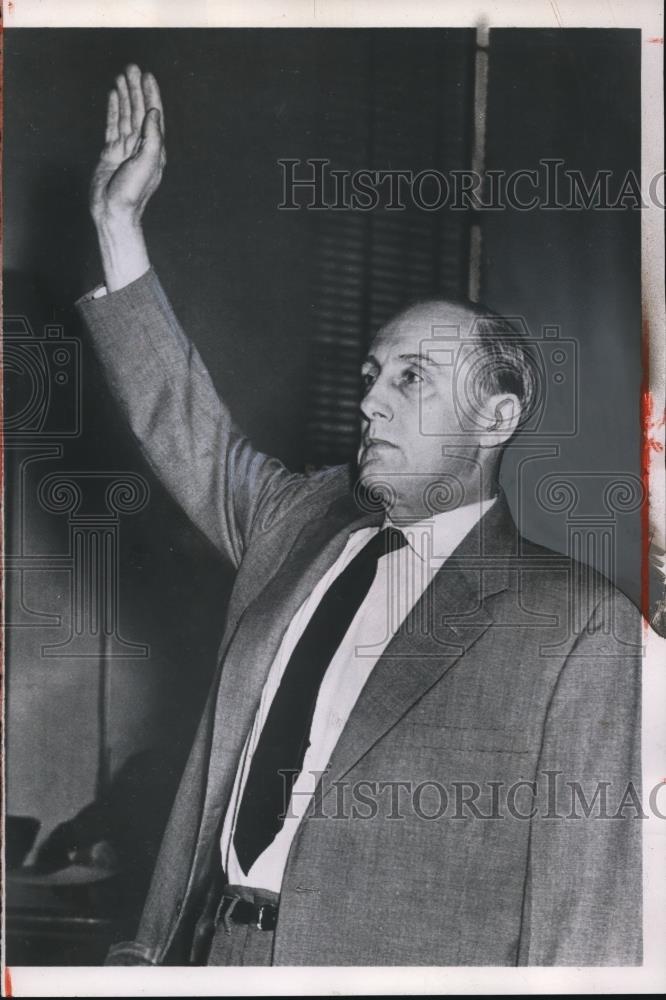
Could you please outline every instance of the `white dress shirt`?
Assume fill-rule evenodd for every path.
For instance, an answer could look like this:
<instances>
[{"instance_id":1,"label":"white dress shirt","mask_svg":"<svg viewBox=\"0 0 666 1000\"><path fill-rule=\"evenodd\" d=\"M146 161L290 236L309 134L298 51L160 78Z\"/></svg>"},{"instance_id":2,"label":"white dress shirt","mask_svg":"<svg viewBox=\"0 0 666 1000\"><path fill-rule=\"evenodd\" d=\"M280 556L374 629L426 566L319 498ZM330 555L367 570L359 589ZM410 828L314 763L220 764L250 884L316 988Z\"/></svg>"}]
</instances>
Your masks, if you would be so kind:
<instances>
[{"instance_id":1,"label":"white dress shirt","mask_svg":"<svg viewBox=\"0 0 666 1000\"><path fill-rule=\"evenodd\" d=\"M467 505L400 528L409 544L379 559L375 579L328 667L318 693L310 734L310 744L305 754L302 771L294 783L290 808L282 828L245 875L239 863L233 844L235 822L252 758L271 704L290 656L326 590L359 551L380 528L370 527L352 532L343 551L299 608L286 631L268 674L251 730L246 740L223 825L221 840L222 863L229 883L266 889L279 893L291 844L300 821L307 811L320 774L325 771L336 743L369 676L389 642L444 562L494 502L494 498L483 502Z\"/></svg>"}]
</instances>

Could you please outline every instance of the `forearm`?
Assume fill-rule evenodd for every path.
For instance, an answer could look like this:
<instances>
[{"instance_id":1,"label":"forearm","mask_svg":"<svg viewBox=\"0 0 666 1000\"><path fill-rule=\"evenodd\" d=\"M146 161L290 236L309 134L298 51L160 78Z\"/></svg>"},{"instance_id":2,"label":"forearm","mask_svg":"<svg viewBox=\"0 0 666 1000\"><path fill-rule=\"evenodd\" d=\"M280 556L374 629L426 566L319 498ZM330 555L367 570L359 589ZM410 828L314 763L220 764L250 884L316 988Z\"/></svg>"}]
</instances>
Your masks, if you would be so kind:
<instances>
[{"instance_id":1,"label":"forearm","mask_svg":"<svg viewBox=\"0 0 666 1000\"><path fill-rule=\"evenodd\" d=\"M117 291L143 275L150 269L150 263L141 223L128 216L116 218L101 217L95 221L106 286L109 292Z\"/></svg>"},{"instance_id":2,"label":"forearm","mask_svg":"<svg viewBox=\"0 0 666 1000\"><path fill-rule=\"evenodd\" d=\"M199 353L185 335L154 272L150 269L136 281L101 298L86 296L77 303L118 402L156 474L194 522L234 565L238 566L254 526L290 509L303 489L317 489L317 479L289 473L279 461L256 451L248 440L234 427L230 414L220 398Z\"/></svg>"},{"instance_id":3,"label":"forearm","mask_svg":"<svg viewBox=\"0 0 666 1000\"><path fill-rule=\"evenodd\" d=\"M77 305L87 326L115 397L155 472L198 527L234 562L238 562L242 548L242 537L236 526L232 505L233 483L225 483L225 451L231 444L232 425L228 413L222 404L196 351L183 332L155 274L150 269L134 281L100 298L84 297Z\"/></svg>"}]
</instances>

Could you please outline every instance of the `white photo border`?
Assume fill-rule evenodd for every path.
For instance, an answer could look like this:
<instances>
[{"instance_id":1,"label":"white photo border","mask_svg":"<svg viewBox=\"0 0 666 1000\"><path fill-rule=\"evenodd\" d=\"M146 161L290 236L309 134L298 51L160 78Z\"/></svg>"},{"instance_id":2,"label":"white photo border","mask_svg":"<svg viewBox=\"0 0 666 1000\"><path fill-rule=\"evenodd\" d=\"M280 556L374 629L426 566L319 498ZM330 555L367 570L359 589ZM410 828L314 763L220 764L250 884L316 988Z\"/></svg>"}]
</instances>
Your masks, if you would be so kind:
<instances>
[{"instance_id":1,"label":"white photo border","mask_svg":"<svg viewBox=\"0 0 666 1000\"><path fill-rule=\"evenodd\" d=\"M666 989L666 823L644 824L644 965L639 968L490 967L474 968L323 967L319 968L121 968L14 967L2 970L3 996L169 996L385 994L392 995L607 993L661 993ZM4 29L39 27L383 27L641 28L642 35L642 190L663 168L663 10L657 0L559 0L501 0L488 4L451 0L267 0L159 0L3 0ZM665 399L664 211L652 203L642 210L642 303L645 365L652 401ZM644 788L666 780L666 730L663 707L666 703L666 641L646 628L643 736ZM653 419L653 425L643 431L656 444L643 450L649 465L650 522L655 539L664 550L665 492L663 419Z\"/></svg>"}]
</instances>

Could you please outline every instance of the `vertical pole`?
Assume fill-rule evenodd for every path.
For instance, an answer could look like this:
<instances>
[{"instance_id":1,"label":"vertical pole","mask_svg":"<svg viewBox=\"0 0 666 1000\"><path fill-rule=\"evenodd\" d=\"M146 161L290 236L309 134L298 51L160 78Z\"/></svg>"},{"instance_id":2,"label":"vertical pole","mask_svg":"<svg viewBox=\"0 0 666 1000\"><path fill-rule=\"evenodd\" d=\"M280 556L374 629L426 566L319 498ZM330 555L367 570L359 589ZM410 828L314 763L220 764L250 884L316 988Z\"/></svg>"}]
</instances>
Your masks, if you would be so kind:
<instances>
[{"instance_id":1,"label":"vertical pole","mask_svg":"<svg viewBox=\"0 0 666 1000\"><path fill-rule=\"evenodd\" d=\"M474 113L471 169L477 176L482 177L485 169L486 143L486 124L489 50L489 30L487 26L482 25L476 28L476 43L474 85ZM479 221L472 221L470 228L468 297L473 303L480 299L481 277L482 230Z\"/></svg>"}]
</instances>

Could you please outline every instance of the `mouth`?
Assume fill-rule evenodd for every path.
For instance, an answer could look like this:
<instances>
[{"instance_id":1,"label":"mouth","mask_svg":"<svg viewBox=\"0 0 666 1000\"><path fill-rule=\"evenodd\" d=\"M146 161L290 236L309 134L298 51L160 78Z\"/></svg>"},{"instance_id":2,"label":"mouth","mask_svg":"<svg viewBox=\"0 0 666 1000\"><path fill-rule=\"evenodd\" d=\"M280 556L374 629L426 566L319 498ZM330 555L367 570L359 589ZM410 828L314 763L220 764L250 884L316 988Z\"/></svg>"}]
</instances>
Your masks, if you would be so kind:
<instances>
[{"instance_id":1,"label":"mouth","mask_svg":"<svg viewBox=\"0 0 666 1000\"><path fill-rule=\"evenodd\" d=\"M375 437L363 439L359 453L358 462L364 463L376 460L380 460L383 452L391 450L396 450L398 446L385 439Z\"/></svg>"},{"instance_id":2,"label":"mouth","mask_svg":"<svg viewBox=\"0 0 666 1000\"><path fill-rule=\"evenodd\" d=\"M374 437L372 438L366 438L363 443L363 450L366 451L374 447L378 447L383 446L391 448L396 448L397 446L388 440Z\"/></svg>"}]
</instances>

